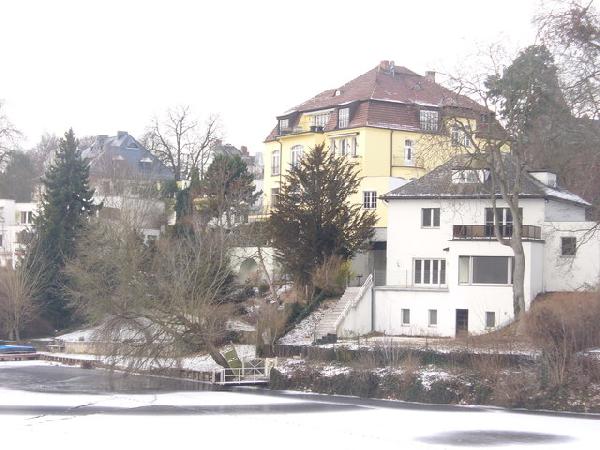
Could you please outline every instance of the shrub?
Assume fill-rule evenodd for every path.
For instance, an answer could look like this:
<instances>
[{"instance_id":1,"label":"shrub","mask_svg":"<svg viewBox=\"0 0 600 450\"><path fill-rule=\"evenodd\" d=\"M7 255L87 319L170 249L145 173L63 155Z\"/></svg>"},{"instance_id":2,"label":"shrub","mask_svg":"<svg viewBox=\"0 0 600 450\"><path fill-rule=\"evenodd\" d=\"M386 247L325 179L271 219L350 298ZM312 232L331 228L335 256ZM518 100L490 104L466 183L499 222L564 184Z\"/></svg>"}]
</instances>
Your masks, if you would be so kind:
<instances>
[{"instance_id":1,"label":"shrub","mask_svg":"<svg viewBox=\"0 0 600 450\"><path fill-rule=\"evenodd\" d=\"M558 293L545 296L534 304L525 318L525 326L526 332L536 346L540 349L542 354L541 359L544 371L543 382L552 386L559 386L567 383L574 365L579 364L576 355L580 352L587 349L600 346L600 296L596 293Z\"/></svg>"},{"instance_id":2,"label":"shrub","mask_svg":"<svg viewBox=\"0 0 600 450\"><path fill-rule=\"evenodd\" d=\"M313 285L317 288L327 297L338 296L343 294L348 281L352 275L350 268L350 263L346 260L339 256L335 255L329 257L313 271Z\"/></svg>"}]
</instances>

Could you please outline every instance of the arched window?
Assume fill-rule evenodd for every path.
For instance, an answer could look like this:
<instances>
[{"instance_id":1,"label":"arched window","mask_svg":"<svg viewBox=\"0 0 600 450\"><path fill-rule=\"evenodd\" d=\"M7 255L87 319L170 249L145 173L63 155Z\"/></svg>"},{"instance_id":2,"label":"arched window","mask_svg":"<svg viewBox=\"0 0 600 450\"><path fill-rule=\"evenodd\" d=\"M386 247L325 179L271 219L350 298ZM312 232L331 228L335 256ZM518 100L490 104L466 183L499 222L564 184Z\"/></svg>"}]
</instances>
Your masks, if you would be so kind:
<instances>
[{"instance_id":1,"label":"arched window","mask_svg":"<svg viewBox=\"0 0 600 450\"><path fill-rule=\"evenodd\" d=\"M291 152L291 164L294 168L298 165L303 154L303 146L299 145L297 145L292 147Z\"/></svg>"}]
</instances>

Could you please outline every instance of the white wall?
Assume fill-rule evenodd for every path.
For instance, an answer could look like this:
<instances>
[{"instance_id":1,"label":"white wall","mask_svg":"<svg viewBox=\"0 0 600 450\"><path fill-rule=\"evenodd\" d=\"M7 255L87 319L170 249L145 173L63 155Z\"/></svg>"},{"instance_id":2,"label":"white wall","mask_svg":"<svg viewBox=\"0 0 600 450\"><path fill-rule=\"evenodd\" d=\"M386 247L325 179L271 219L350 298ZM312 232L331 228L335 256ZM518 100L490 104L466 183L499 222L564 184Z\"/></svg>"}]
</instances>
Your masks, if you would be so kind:
<instances>
[{"instance_id":1,"label":"white wall","mask_svg":"<svg viewBox=\"0 0 600 450\"><path fill-rule=\"evenodd\" d=\"M544 262L545 266L544 281L544 291L569 291L594 288L600 284L600 230L593 231L595 222L551 222L544 225L543 233L546 243L544 251ZM567 237L572 236L577 237L577 250L575 256L561 256L561 237Z\"/></svg>"},{"instance_id":2,"label":"white wall","mask_svg":"<svg viewBox=\"0 0 600 450\"><path fill-rule=\"evenodd\" d=\"M233 272L237 274L240 272L240 266L247 260L254 260L257 265L257 269L260 276L264 278L263 272L260 266L260 261L258 255L258 247L234 247L231 252L231 261ZM269 273L269 276L273 279L275 276L278 269L275 258L275 253L273 247L261 247L261 251L266 269Z\"/></svg>"},{"instance_id":3,"label":"white wall","mask_svg":"<svg viewBox=\"0 0 600 450\"><path fill-rule=\"evenodd\" d=\"M32 202L18 203L13 200L7 199L0 199L0 208L2 211L0 219L0 235L2 235L2 244L0 247L0 266L5 266L10 262L14 265L16 262L18 252L23 249L23 246L17 242L19 233L32 227L33 223L22 223L21 218L21 212L33 212L34 216L37 212L37 204Z\"/></svg>"},{"instance_id":4,"label":"white wall","mask_svg":"<svg viewBox=\"0 0 600 450\"><path fill-rule=\"evenodd\" d=\"M580 206L572 203L554 200L549 200L546 202L545 215L545 221L550 222L557 221L555 222L584 221L586 220L585 207Z\"/></svg>"},{"instance_id":5,"label":"white wall","mask_svg":"<svg viewBox=\"0 0 600 450\"><path fill-rule=\"evenodd\" d=\"M354 307L350 309L347 315L337 328L337 335L340 337L350 337L367 334L372 331L372 319L373 291L370 287L364 291L364 295L362 297Z\"/></svg>"}]
</instances>

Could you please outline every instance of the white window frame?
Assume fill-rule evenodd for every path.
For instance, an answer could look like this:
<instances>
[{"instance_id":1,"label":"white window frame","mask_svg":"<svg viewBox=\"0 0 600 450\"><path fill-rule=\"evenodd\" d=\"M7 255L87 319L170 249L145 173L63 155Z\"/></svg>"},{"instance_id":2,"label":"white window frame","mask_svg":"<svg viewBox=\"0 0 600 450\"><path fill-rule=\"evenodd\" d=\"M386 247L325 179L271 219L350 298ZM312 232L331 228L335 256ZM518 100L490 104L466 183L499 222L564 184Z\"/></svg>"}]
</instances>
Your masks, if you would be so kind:
<instances>
[{"instance_id":1,"label":"white window frame","mask_svg":"<svg viewBox=\"0 0 600 450\"><path fill-rule=\"evenodd\" d=\"M442 287L447 286L447 280L448 276L446 258L413 258L412 268L413 266L412 285L418 287ZM426 276L425 266L429 266L427 278ZM437 267L435 271L433 267ZM434 274L436 274L436 278L434 278Z\"/></svg>"},{"instance_id":2,"label":"white window frame","mask_svg":"<svg viewBox=\"0 0 600 450\"><path fill-rule=\"evenodd\" d=\"M313 126L323 127L324 128L327 124L329 122L330 114L329 112L325 112L327 113L323 113L313 114L311 122Z\"/></svg>"},{"instance_id":3,"label":"white window frame","mask_svg":"<svg viewBox=\"0 0 600 450\"><path fill-rule=\"evenodd\" d=\"M420 110L420 116L419 114L420 123L420 127L422 131L430 131L434 132L438 131L439 127L439 111L435 110Z\"/></svg>"},{"instance_id":4,"label":"white window frame","mask_svg":"<svg viewBox=\"0 0 600 450\"><path fill-rule=\"evenodd\" d=\"M410 139L406 139L404 143L404 162L406 166L414 166L414 141Z\"/></svg>"},{"instance_id":5,"label":"white window frame","mask_svg":"<svg viewBox=\"0 0 600 450\"><path fill-rule=\"evenodd\" d=\"M280 132L284 131L289 130L289 119L287 118L285 119L280 119L279 122L279 130Z\"/></svg>"},{"instance_id":6,"label":"white window frame","mask_svg":"<svg viewBox=\"0 0 600 450\"><path fill-rule=\"evenodd\" d=\"M480 286L512 286L513 282L513 277L512 275L514 262L513 257L502 255L459 255L458 260L458 284L463 286L467 285ZM507 265L507 277L508 283L488 283L474 282L473 278L474 268L474 263L473 265L474 258L480 258L483 257L497 257L506 258L508 262ZM468 258L468 282L461 281L461 258Z\"/></svg>"},{"instance_id":7,"label":"white window frame","mask_svg":"<svg viewBox=\"0 0 600 450\"><path fill-rule=\"evenodd\" d=\"M271 153L271 175L274 176L280 175L281 163L281 154L280 150L273 150Z\"/></svg>"},{"instance_id":8,"label":"white window frame","mask_svg":"<svg viewBox=\"0 0 600 450\"><path fill-rule=\"evenodd\" d=\"M441 214L441 210L438 206L438 208L421 208L421 228L431 229L440 228ZM425 225L424 220L427 214L430 221L430 225ZM438 211L437 218L437 226L435 223L435 219L436 215L435 213L436 209Z\"/></svg>"},{"instance_id":9,"label":"white window frame","mask_svg":"<svg viewBox=\"0 0 600 450\"><path fill-rule=\"evenodd\" d=\"M404 326L409 326L410 324L410 309L406 308L402 308L401 311L401 325ZM404 320L407 319L409 320Z\"/></svg>"},{"instance_id":10,"label":"white window frame","mask_svg":"<svg viewBox=\"0 0 600 450\"><path fill-rule=\"evenodd\" d=\"M486 311L485 314L485 328L489 330L489 329L493 329L496 328L497 324L496 319L496 315L495 311ZM490 326L488 323L488 315L493 315L493 325Z\"/></svg>"},{"instance_id":11,"label":"white window frame","mask_svg":"<svg viewBox=\"0 0 600 450\"><path fill-rule=\"evenodd\" d=\"M451 129L451 145L454 147L462 147L469 148L471 143L469 136L464 129L461 129L458 125L454 125Z\"/></svg>"},{"instance_id":12,"label":"white window frame","mask_svg":"<svg viewBox=\"0 0 600 450\"><path fill-rule=\"evenodd\" d=\"M347 128L349 124L350 109L347 107L344 108L340 108L338 114L338 128Z\"/></svg>"},{"instance_id":13,"label":"white window frame","mask_svg":"<svg viewBox=\"0 0 600 450\"><path fill-rule=\"evenodd\" d=\"M291 148L291 166L294 167L298 166L299 163L303 155L303 146L301 145L296 145Z\"/></svg>"},{"instance_id":14,"label":"white window frame","mask_svg":"<svg viewBox=\"0 0 600 450\"><path fill-rule=\"evenodd\" d=\"M429 309L428 312L428 326L431 327L437 327L438 321L438 310L436 309ZM433 323L432 318L432 313L434 313L435 317L435 323Z\"/></svg>"},{"instance_id":15,"label":"white window frame","mask_svg":"<svg viewBox=\"0 0 600 450\"><path fill-rule=\"evenodd\" d=\"M377 207L377 192L375 191L363 191L363 208L366 209L376 209Z\"/></svg>"}]
</instances>

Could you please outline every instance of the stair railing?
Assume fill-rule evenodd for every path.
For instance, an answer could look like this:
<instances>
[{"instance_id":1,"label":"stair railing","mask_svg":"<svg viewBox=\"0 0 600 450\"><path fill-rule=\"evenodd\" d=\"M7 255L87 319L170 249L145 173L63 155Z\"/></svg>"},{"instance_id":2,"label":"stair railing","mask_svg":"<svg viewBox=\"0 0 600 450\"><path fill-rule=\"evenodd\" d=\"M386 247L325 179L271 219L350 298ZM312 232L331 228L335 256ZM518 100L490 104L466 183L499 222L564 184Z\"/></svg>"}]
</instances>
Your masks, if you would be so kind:
<instances>
[{"instance_id":1,"label":"stair railing","mask_svg":"<svg viewBox=\"0 0 600 450\"><path fill-rule=\"evenodd\" d=\"M370 274L364 282L356 296L351 300L347 302L343 310L339 316L336 320L334 326L336 331L346 317L349 313L351 309L355 308L360 301L364 296L368 290L372 288L373 284L373 274Z\"/></svg>"}]
</instances>

